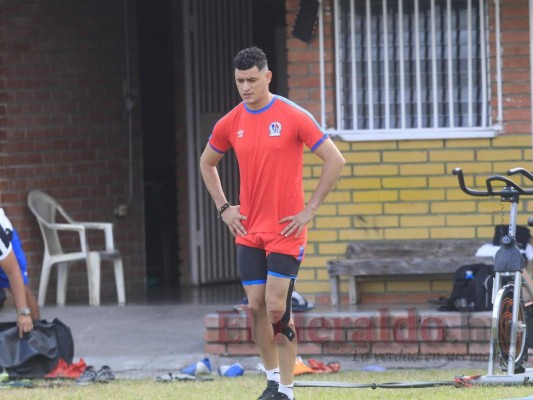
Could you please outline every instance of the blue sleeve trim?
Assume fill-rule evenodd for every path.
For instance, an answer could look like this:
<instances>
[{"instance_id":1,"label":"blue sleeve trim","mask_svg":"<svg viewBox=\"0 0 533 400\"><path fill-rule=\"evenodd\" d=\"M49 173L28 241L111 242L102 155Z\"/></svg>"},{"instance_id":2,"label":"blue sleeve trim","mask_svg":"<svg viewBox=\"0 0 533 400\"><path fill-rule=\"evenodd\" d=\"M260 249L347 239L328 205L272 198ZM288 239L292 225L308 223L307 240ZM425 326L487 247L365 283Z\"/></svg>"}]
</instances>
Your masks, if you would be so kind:
<instances>
[{"instance_id":1,"label":"blue sleeve trim","mask_svg":"<svg viewBox=\"0 0 533 400\"><path fill-rule=\"evenodd\" d=\"M310 150L314 152L327 138L328 140L329 135L325 134L317 143L315 143Z\"/></svg>"},{"instance_id":2,"label":"blue sleeve trim","mask_svg":"<svg viewBox=\"0 0 533 400\"><path fill-rule=\"evenodd\" d=\"M225 152L219 149L214 146L209 142L210 147L215 151L220 154L224 154Z\"/></svg>"},{"instance_id":3,"label":"blue sleeve trim","mask_svg":"<svg viewBox=\"0 0 533 400\"><path fill-rule=\"evenodd\" d=\"M243 286L253 285L262 284L266 284L266 280L253 280L251 281L242 281Z\"/></svg>"},{"instance_id":4,"label":"blue sleeve trim","mask_svg":"<svg viewBox=\"0 0 533 400\"><path fill-rule=\"evenodd\" d=\"M270 275L282 278L292 279L296 279L296 276L292 275L288 275L282 274L275 272L272 271L268 271L268 275Z\"/></svg>"}]
</instances>

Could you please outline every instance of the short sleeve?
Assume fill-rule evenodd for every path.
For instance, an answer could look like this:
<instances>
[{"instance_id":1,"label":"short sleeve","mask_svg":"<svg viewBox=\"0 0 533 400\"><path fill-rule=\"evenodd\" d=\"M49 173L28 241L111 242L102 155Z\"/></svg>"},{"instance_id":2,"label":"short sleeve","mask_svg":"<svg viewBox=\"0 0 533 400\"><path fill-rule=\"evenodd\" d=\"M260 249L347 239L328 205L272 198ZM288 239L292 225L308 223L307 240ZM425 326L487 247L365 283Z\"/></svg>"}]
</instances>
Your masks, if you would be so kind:
<instances>
[{"instance_id":1,"label":"short sleeve","mask_svg":"<svg viewBox=\"0 0 533 400\"><path fill-rule=\"evenodd\" d=\"M222 118L216 123L210 136L208 142L211 148L217 152L222 154L228 151L232 146L229 140L229 136L228 131L229 128L227 123L226 118Z\"/></svg>"},{"instance_id":2,"label":"short sleeve","mask_svg":"<svg viewBox=\"0 0 533 400\"><path fill-rule=\"evenodd\" d=\"M2 260L11 252L12 248L11 239L12 241L12 233L13 229L11 223L5 214L4 210L0 208L0 261Z\"/></svg>"},{"instance_id":3,"label":"short sleeve","mask_svg":"<svg viewBox=\"0 0 533 400\"><path fill-rule=\"evenodd\" d=\"M301 119L299 125L299 134L301 139L305 144L311 151L315 151L329 136L323 131L316 121L312 115L304 111Z\"/></svg>"}]
</instances>

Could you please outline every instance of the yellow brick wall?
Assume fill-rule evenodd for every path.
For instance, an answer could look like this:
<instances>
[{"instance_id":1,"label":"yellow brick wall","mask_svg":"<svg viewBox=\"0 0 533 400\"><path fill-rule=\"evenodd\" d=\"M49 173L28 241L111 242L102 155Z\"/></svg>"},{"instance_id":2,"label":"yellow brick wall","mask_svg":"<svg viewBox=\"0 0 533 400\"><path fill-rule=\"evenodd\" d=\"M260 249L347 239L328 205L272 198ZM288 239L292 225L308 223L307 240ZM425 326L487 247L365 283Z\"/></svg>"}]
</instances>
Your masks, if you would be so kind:
<instances>
[{"instance_id":1,"label":"yellow brick wall","mask_svg":"<svg viewBox=\"0 0 533 400\"><path fill-rule=\"evenodd\" d=\"M383 142L335 142L346 159L346 165L335 188L326 200L309 226L308 246L297 284L297 290L312 298L327 298L329 294L329 283L326 265L328 260L343 257L348 241L367 240L430 239L474 238L491 240L495 225L501 223L502 211L505 224L508 219L509 203L500 204L499 198L479 198L469 197L460 190L456 178L450 172L456 167L462 167L468 185L482 189L488 176L496 174L504 175L508 169L518 167L533 169L531 158L532 139L530 135L522 134L511 135L507 134L491 139L397 141ZM404 291L411 290L448 291L452 286L446 282L419 282L415 285L404 282L392 283L367 282L362 284L362 292ZM310 197L320 175L321 161L309 152L305 157L305 182L306 198ZM527 224L528 212L533 214L533 201L523 197L519 205L518 224ZM512 177L518 184L527 184L520 178ZM346 291L347 287L345 281L341 287Z\"/></svg>"}]
</instances>

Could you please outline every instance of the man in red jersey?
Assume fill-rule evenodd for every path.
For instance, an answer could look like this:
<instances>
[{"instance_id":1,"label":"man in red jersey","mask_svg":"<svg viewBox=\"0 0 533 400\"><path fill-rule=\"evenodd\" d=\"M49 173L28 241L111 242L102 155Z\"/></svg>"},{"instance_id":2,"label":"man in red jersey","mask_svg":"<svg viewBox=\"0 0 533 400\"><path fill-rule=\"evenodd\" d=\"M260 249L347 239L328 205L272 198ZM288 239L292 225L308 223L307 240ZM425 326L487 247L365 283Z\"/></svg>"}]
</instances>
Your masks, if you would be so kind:
<instances>
[{"instance_id":1,"label":"man in red jersey","mask_svg":"<svg viewBox=\"0 0 533 400\"><path fill-rule=\"evenodd\" d=\"M291 315L291 296L300 265L303 259L307 236L307 226L334 185L345 163L344 159L335 145L321 129L311 114L286 98L272 94L268 89L273 74L268 68L266 55L258 47L250 47L239 52L234 59L236 86L243 101L217 122L201 157L200 167L204 182L217 207L218 213L236 239L238 266L253 317L254 337L267 374L267 386L259 399L293 399L293 370L297 353L296 334ZM234 149L239 164L240 188L239 205L231 205L225 196L216 166L230 148ZM304 144L323 161L322 173L310 200L305 205L302 176Z\"/></svg>"}]
</instances>

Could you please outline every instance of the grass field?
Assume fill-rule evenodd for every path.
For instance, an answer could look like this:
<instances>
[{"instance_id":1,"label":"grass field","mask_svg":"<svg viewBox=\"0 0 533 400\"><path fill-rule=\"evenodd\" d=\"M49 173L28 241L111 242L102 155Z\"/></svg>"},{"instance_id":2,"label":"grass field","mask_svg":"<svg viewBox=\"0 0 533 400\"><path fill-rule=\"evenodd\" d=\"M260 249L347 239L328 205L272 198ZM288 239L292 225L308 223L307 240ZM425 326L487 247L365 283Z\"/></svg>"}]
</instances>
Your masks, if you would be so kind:
<instances>
[{"instance_id":1,"label":"grass field","mask_svg":"<svg viewBox=\"0 0 533 400\"><path fill-rule=\"evenodd\" d=\"M124 400L156 400L160 399L213 400L256 400L265 385L265 377L250 373L238 378L225 378L215 377L213 382L156 382L155 379L119 380L104 384L94 384L86 386L78 386L69 382L59 382L53 387L17 388L0 389L0 399L5 400L15 400L34 399L45 400L80 399L103 400L109 399ZM477 386L457 388L453 386L445 386L429 388L403 389L376 388L295 388L296 400L391 399L413 399L418 400L451 399L455 400L466 399L470 400L477 399L489 400L496 399L513 399L533 396L533 386L524 386ZM297 380L326 380L356 383L372 383L430 381L452 381L456 375L472 375L481 374L485 372L472 370L456 372L450 370L400 370L375 373L351 371L332 375L318 375L301 377ZM34 381L38 386L51 384L50 382Z\"/></svg>"}]
</instances>

